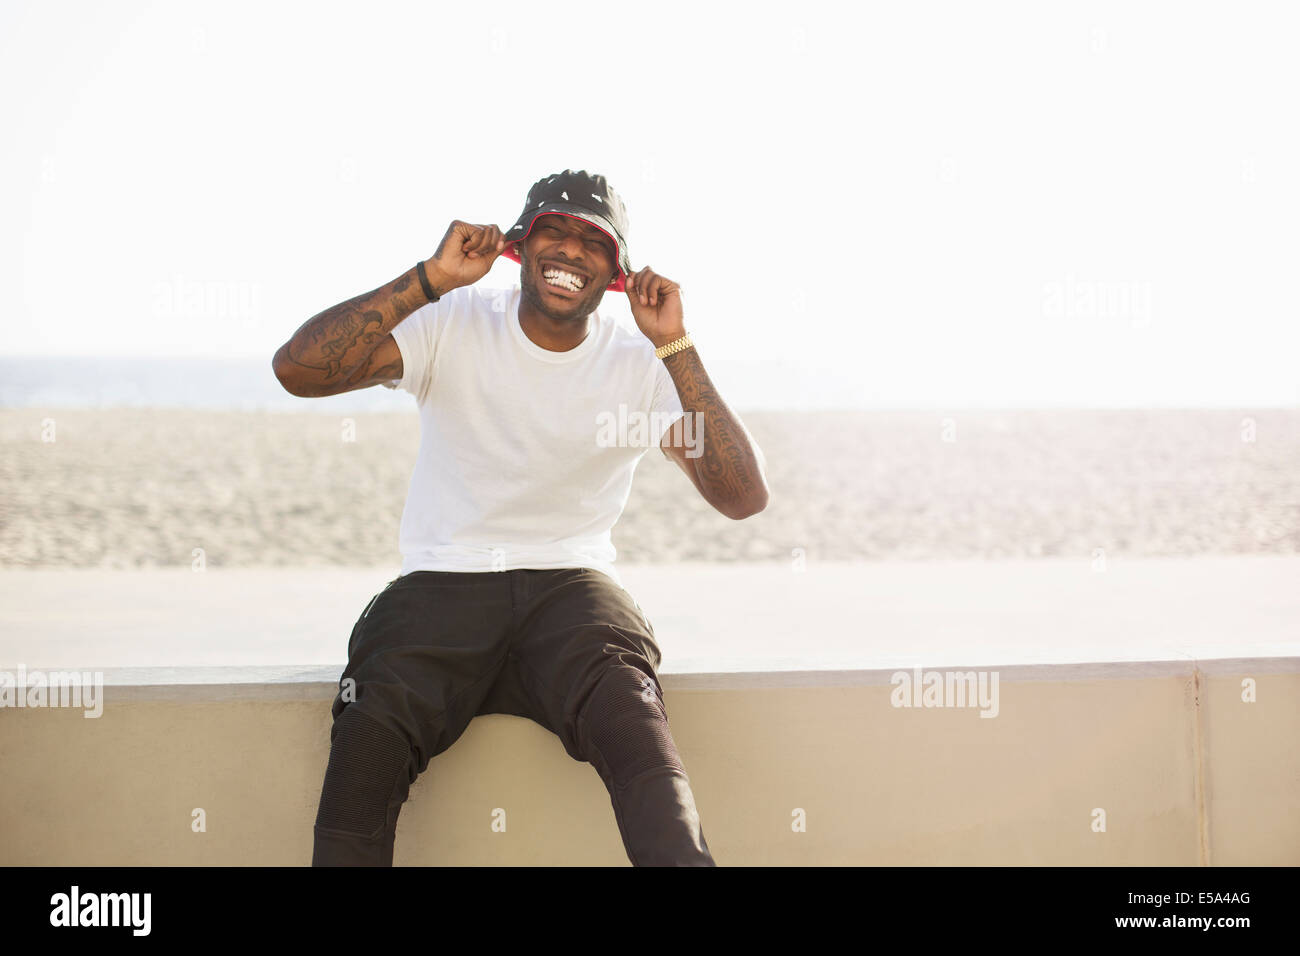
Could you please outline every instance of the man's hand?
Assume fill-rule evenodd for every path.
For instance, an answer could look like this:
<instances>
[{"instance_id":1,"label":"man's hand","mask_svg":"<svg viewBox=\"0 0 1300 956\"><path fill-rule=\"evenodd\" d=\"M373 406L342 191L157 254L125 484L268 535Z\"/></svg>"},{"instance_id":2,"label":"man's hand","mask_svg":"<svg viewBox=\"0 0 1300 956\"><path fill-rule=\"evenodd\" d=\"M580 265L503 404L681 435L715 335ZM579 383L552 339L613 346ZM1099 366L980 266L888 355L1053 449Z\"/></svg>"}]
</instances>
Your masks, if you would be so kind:
<instances>
[{"instance_id":1,"label":"man's hand","mask_svg":"<svg viewBox=\"0 0 1300 956\"><path fill-rule=\"evenodd\" d=\"M657 349L685 335L680 287L674 282L656 273L648 266L626 277L625 287L633 316L639 328L651 341Z\"/></svg>"},{"instance_id":2,"label":"man's hand","mask_svg":"<svg viewBox=\"0 0 1300 956\"><path fill-rule=\"evenodd\" d=\"M452 222L433 256L424 263L431 284L440 296L457 287L471 285L486 275L506 244L497 225L477 225L456 220Z\"/></svg>"}]
</instances>

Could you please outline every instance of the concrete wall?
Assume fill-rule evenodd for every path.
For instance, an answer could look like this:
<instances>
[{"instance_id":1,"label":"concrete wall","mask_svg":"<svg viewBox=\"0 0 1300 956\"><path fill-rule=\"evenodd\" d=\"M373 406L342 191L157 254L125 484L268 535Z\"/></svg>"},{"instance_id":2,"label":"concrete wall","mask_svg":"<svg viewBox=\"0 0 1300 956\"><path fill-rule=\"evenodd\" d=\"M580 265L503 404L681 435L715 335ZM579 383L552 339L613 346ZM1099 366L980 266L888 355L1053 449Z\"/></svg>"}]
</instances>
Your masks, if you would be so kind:
<instances>
[{"instance_id":1,"label":"concrete wall","mask_svg":"<svg viewBox=\"0 0 1300 956\"><path fill-rule=\"evenodd\" d=\"M719 865L979 864L1190 865L1300 865L1300 658L1000 668L998 717L982 719L976 709L893 707L889 671L662 674L671 726L691 779L707 838ZM311 856L312 828L327 758L332 682L299 679L238 684L109 686L102 717L87 720L76 708L0 708L0 865L307 865ZM607 793L593 768L568 758L557 738L525 719L493 714L475 719L457 744L434 760L414 786L398 823L396 865L627 865ZM1242 702L1242 678L1256 681L1257 702ZM206 812L206 833L190 829L194 807ZM491 829L495 808L506 810L506 832ZM1093 831L1094 807L1105 810L1106 832ZM796 807L806 814L806 833L791 829Z\"/></svg>"}]
</instances>

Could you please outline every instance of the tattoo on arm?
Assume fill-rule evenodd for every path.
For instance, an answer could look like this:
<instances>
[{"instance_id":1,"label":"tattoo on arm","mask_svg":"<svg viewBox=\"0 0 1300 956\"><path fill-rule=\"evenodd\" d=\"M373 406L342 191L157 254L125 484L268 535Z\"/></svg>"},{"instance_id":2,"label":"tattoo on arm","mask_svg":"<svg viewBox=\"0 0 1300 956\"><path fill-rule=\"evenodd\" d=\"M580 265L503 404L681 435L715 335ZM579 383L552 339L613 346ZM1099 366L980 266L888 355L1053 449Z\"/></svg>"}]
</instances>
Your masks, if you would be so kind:
<instances>
[{"instance_id":1,"label":"tattoo on arm","mask_svg":"<svg viewBox=\"0 0 1300 956\"><path fill-rule=\"evenodd\" d=\"M366 383L372 384L376 382L387 381L400 378L403 367L400 362L392 362L382 365L378 365L376 355L372 353L345 381L346 386L350 389Z\"/></svg>"},{"instance_id":2,"label":"tattoo on arm","mask_svg":"<svg viewBox=\"0 0 1300 956\"><path fill-rule=\"evenodd\" d=\"M358 343L372 349L383 336L383 314L375 309L360 313L345 304L337 306L323 314L325 320L307 330L310 346L301 357L295 355L291 342L290 357L299 365L326 373L323 381L336 381L341 377L348 354Z\"/></svg>"},{"instance_id":3,"label":"tattoo on arm","mask_svg":"<svg viewBox=\"0 0 1300 956\"><path fill-rule=\"evenodd\" d=\"M758 494L766 494L758 458L746 430L718 393L708 376L695 348L689 348L663 359L676 385L684 411L702 413L702 454L693 461L701 484L711 501L737 504L748 501ZM680 437L681 423L675 426L674 441Z\"/></svg>"},{"instance_id":4,"label":"tattoo on arm","mask_svg":"<svg viewBox=\"0 0 1300 956\"><path fill-rule=\"evenodd\" d=\"M371 360L377 347L394 327L426 301L421 291L412 287L412 279L408 272L384 286L329 308L310 319L297 330L282 351L292 365L312 372L310 386L324 390L336 390L339 385L353 386L381 373L384 369L372 368Z\"/></svg>"}]
</instances>

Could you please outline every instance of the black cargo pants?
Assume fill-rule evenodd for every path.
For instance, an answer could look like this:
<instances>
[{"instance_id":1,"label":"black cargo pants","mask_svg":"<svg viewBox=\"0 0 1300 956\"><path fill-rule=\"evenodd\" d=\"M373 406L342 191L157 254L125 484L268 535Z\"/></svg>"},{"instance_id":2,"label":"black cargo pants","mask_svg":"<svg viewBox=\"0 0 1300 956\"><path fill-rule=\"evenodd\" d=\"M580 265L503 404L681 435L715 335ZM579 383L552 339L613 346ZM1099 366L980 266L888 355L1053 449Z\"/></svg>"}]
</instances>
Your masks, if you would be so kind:
<instances>
[{"instance_id":1,"label":"black cargo pants","mask_svg":"<svg viewBox=\"0 0 1300 956\"><path fill-rule=\"evenodd\" d=\"M332 707L331 752L314 831L313 865L391 866L397 818L411 785L433 757L451 747L476 714L502 713L528 717L556 734L572 758L592 764L608 789L625 849L633 865L715 865L706 844L687 775L670 733L657 672L661 657L650 623L632 597L606 575L592 568L489 572L417 571L397 578L372 599L356 623L349 642L349 660Z\"/></svg>"}]
</instances>

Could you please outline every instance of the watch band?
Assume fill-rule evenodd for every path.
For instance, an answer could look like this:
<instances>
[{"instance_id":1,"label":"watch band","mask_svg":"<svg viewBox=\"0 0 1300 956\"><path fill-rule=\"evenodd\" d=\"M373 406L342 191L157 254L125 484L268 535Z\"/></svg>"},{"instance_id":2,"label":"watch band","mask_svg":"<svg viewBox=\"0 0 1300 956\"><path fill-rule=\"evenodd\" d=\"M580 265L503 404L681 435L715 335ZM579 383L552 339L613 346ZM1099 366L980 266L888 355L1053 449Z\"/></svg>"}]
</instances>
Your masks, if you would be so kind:
<instances>
[{"instance_id":1,"label":"watch band","mask_svg":"<svg viewBox=\"0 0 1300 956\"><path fill-rule=\"evenodd\" d=\"M668 356L684 350L693 347L693 343L688 332L679 338L656 349L655 353L657 358L662 359Z\"/></svg>"}]
</instances>

